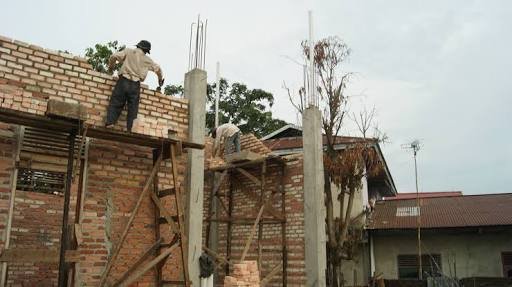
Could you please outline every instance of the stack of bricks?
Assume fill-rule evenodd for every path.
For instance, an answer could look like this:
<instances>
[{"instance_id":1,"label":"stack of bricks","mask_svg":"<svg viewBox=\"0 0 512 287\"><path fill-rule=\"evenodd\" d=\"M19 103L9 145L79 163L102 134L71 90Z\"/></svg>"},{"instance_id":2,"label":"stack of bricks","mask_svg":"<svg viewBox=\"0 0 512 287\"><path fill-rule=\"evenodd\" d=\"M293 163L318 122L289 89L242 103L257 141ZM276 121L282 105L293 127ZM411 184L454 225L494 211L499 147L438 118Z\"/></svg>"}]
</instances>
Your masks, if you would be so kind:
<instances>
[{"instance_id":1,"label":"stack of bricks","mask_svg":"<svg viewBox=\"0 0 512 287\"><path fill-rule=\"evenodd\" d=\"M239 286L252 287L260 287L260 276L258 268L257 261L243 261L245 262L234 264L233 267L233 276L226 276L224 279L224 287L235 287Z\"/></svg>"},{"instance_id":2,"label":"stack of bricks","mask_svg":"<svg viewBox=\"0 0 512 287\"><path fill-rule=\"evenodd\" d=\"M34 45L0 36L0 107L41 115L45 115L48 99L54 99L60 101L80 104L86 107L88 111L87 123L96 126L104 126L106 111L116 78L110 75L95 71L86 59L69 54L45 49ZM186 139L188 135L188 100L165 95L150 89L146 85L142 85L139 108L139 121L144 127L135 131L146 135L167 137L168 129L174 130L179 139ZM115 129L124 130L126 125L126 113L124 110Z\"/></svg>"}]
</instances>

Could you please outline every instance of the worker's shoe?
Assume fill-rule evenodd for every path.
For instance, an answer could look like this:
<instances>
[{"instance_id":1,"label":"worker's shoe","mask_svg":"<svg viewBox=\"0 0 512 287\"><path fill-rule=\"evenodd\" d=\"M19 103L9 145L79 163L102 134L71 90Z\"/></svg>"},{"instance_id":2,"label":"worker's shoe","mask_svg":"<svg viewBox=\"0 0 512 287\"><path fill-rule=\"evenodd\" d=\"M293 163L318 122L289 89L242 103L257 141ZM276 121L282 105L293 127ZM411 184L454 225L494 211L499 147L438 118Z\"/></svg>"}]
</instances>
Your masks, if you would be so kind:
<instances>
[{"instance_id":1,"label":"worker's shoe","mask_svg":"<svg viewBox=\"0 0 512 287\"><path fill-rule=\"evenodd\" d=\"M105 127L108 128L113 128L114 126L114 124L105 124Z\"/></svg>"}]
</instances>

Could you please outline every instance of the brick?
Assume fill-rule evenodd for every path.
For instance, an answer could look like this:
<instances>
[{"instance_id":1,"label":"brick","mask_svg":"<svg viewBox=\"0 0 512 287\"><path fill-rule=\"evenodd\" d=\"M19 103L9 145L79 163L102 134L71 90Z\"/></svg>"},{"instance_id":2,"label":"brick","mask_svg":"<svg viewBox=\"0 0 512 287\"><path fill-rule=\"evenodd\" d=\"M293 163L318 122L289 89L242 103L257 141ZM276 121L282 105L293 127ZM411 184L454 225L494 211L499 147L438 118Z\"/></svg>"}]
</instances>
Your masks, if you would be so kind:
<instances>
[{"instance_id":1,"label":"brick","mask_svg":"<svg viewBox=\"0 0 512 287\"><path fill-rule=\"evenodd\" d=\"M12 51L11 54L12 55L16 57L23 58L25 59L29 56L25 53L24 53L17 51Z\"/></svg>"},{"instance_id":2,"label":"brick","mask_svg":"<svg viewBox=\"0 0 512 287\"><path fill-rule=\"evenodd\" d=\"M17 48L18 46L12 43L4 42L2 42L1 45L2 46L9 49L13 50L17 50Z\"/></svg>"}]
</instances>

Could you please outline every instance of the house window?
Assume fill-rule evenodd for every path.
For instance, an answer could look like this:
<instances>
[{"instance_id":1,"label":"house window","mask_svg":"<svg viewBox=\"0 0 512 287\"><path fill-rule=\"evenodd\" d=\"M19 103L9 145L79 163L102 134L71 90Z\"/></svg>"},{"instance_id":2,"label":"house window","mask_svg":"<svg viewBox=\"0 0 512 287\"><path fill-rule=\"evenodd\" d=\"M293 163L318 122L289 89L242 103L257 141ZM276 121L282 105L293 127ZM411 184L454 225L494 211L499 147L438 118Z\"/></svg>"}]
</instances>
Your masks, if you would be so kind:
<instances>
[{"instance_id":1,"label":"house window","mask_svg":"<svg viewBox=\"0 0 512 287\"><path fill-rule=\"evenodd\" d=\"M65 172L60 172L48 171L35 169L25 168L19 168L18 171L17 186L17 190L37 192L41 193L62 195L64 190L65 182Z\"/></svg>"},{"instance_id":2,"label":"house window","mask_svg":"<svg viewBox=\"0 0 512 287\"><path fill-rule=\"evenodd\" d=\"M418 273L419 266L418 261L418 255L398 255L397 262L398 260L398 275L399 279L415 279L419 278ZM436 276L441 274L441 256L438 254L425 254L421 257L423 276Z\"/></svg>"},{"instance_id":3,"label":"house window","mask_svg":"<svg viewBox=\"0 0 512 287\"><path fill-rule=\"evenodd\" d=\"M512 279L512 252L503 252L502 255L503 273L504 277L507 278Z\"/></svg>"}]
</instances>

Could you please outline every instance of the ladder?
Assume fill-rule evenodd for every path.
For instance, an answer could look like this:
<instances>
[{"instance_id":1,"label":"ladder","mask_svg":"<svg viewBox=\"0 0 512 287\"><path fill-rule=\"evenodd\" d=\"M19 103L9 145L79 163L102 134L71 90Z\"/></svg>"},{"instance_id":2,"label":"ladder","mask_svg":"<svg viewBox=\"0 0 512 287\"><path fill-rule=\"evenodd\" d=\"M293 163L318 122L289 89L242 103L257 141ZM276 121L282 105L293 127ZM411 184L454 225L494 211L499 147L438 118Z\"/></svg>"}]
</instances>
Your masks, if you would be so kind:
<instances>
[{"instance_id":1,"label":"ladder","mask_svg":"<svg viewBox=\"0 0 512 287\"><path fill-rule=\"evenodd\" d=\"M149 195L155 205L155 219L156 239L155 243L142 254L137 261L112 284L107 285L124 287L136 282L142 276L155 267L157 271L156 279L158 286L163 286L167 284L177 284L185 286L190 286L187 257L187 241L184 229L184 222L182 200L183 196L181 187L178 181L178 172L176 156L178 152L181 153L181 149L178 143L170 143L167 148L163 146L159 149L153 151L153 168L147 180L118 243L116 245L102 275L99 286L104 287L107 283L108 276L118 256L126 237L143 199L149 193ZM171 253L180 248L183 274L183 281L167 281L163 280L162 271ZM173 183L173 188L165 190L158 190L158 171L164 158L171 160ZM166 209L161 199L174 194L174 200L177 212L177 215L172 215L168 209ZM163 238L160 233L160 226L164 224L168 225L172 235L170 239ZM151 255L156 255L153 259L143 265ZM151 184L154 191L150 192Z\"/></svg>"}]
</instances>

